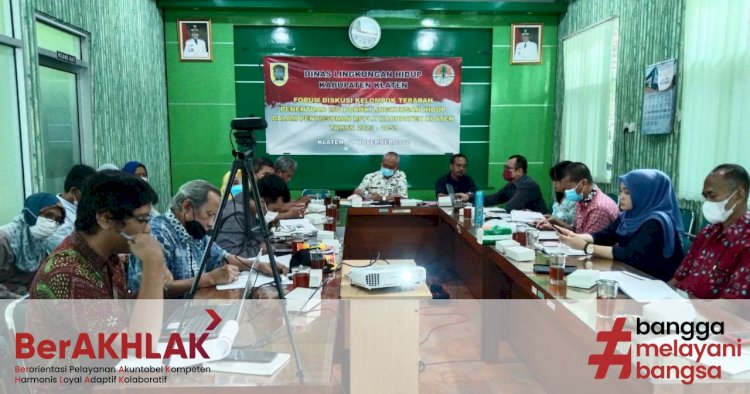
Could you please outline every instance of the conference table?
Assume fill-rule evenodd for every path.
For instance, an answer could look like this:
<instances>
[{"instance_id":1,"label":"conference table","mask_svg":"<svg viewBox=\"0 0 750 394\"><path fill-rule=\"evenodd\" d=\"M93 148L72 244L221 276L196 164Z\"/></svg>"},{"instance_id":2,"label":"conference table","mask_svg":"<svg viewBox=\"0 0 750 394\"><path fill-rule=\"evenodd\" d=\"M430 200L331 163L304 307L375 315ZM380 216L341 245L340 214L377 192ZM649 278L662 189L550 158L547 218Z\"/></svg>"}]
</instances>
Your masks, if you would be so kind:
<instances>
[{"instance_id":1,"label":"conference table","mask_svg":"<svg viewBox=\"0 0 750 394\"><path fill-rule=\"evenodd\" d=\"M470 220L465 220L454 208L430 207L374 207L348 208L344 242L344 259L369 259L378 256L385 259L412 258L429 271L453 270L468 289L472 297L481 300L481 359L489 363L501 361L498 355L498 344L504 342L511 346L545 389L551 392L588 392L597 393L619 391L631 393L664 392L705 392L708 387L700 382L689 386L651 379L617 379L617 367L604 379L594 381L595 366L588 365L588 355L601 353L604 345L595 341L597 331L611 329L614 320L598 318L596 314L596 292L549 284L549 275L533 273L533 262L519 262L504 256L492 245L482 245L477 239L478 230ZM567 264L584 268L585 261L590 261L595 269L602 271L624 271L650 279L654 278L622 262L590 257L568 257ZM618 298L618 313L640 314L642 306L621 293ZM741 379L737 382L722 382L713 387L726 384L747 389L747 380Z\"/></svg>"}]
</instances>

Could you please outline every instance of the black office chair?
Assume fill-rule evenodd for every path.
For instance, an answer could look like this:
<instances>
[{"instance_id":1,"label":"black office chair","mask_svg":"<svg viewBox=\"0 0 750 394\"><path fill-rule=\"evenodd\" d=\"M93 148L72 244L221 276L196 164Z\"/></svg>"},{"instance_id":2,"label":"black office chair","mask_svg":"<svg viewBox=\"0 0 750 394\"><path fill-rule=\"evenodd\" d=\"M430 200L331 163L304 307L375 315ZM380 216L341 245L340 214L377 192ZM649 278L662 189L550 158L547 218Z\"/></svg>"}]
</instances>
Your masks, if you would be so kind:
<instances>
[{"instance_id":1,"label":"black office chair","mask_svg":"<svg viewBox=\"0 0 750 394\"><path fill-rule=\"evenodd\" d=\"M684 230L682 234L682 244L683 250L686 255L689 250L691 245L695 238L695 236L693 233L693 229L695 222L695 216L694 212L690 209L684 208L680 208L681 217L683 222Z\"/></svg>"}]
</instances>

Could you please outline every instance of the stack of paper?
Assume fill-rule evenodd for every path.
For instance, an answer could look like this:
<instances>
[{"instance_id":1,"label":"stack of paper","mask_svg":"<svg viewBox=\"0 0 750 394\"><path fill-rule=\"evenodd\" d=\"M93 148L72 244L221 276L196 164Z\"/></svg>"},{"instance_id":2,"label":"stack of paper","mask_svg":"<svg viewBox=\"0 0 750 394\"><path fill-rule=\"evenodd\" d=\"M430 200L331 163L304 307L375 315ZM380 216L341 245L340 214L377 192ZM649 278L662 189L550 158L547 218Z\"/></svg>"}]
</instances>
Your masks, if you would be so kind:
<instances>
[{"instance_id":1,"label":"stack of paper","mask_svg":"<svg viewBox=\"0 0 750 394\"><path fill-rule=\"evenodd\" d=\"M601 279L617 280L620 289L634 300L638 302L648 302L656 300L685 300L664 282L660 280L650 279L625 271L603 271L599 274Z\"/></svg>"},{"instance_id":2,"label":"stack of paper","mask_svg":"<svg viewBox=\"0 0 750 394\"><path fill-rule=\"evenodd\" d=\"M513 210L511 213L511 219L517 222L532 223L545 218L541 213L530 211Z\"/></svg>"}]
</instances>

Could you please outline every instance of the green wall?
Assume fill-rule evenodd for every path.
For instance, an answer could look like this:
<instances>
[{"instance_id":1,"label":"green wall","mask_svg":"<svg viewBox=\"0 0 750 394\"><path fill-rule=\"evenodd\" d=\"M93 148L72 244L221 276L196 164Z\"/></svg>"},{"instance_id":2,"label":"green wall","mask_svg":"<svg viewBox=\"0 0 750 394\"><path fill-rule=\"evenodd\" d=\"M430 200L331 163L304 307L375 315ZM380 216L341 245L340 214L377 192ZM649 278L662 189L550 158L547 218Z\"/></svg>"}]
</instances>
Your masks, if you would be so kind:
<instances>
[{"instance_id":1,"label":"green wall","mask_svg":"<svg viewBox=\"0 0 750 394\"><path fill-rule=\"evenodd\" d=\"M113 2L94 0L35 0L21 3L26 44L23 52L33 66L25 70L30 138L34 152L39 152L40 130L38 124L38 73L35 49L34 12L38 11L90 33L90 61L91 83L91 115L94 137L94 162L86 163L95 167L108 161L121 167L126 161L137 160L146 164L149 170L149 178L163 202L169 199L171 178L167 123L163 22L161 12L152 0L120 0ZM34 153L32 165L33 182L37 191L41 184L41 156Z\"/></svg>"},{"instance_id":2,"label":"green wall","mask_svg":"<svg viewBox=\"0 0 750 394\"><path fill-rule=\"evenodd\" d=\"M670 175L674 185L678 182L679 132L679 115L673 133L666 135L644 135L640 133L644 70L647 65L673 58L678 58L678 114L679 110L680 61L682 46L684 0L575 0L570 2L567 13L561 18L559 29L560 46L563 38L593 24L613 16L619 16L620 35L618 58L618 70L616 92L616 108L613 173L615 179L609 184L601 185L606 192L617 193L616 177L631 170L641 168L653 168L661 170ZM560 125L562 106L562 50L558 72L557 124ZM681 200L681 206L700 212L700 205L696 202ZM627 122L636 122L636 133L624 133L622 125ZM559 146L554 150L559 151Z\"/></svg>"},{"instance_id":3,"label":"green wall","mask_svg":"<svg viewBox=\"0 0 750 394\"><path fill-rule=\"evenodd\" d=\"M392 29L419 29L423 19L428 17L436 21L439 29L486 29L491 32L484 47L491 51L488 130L462 130L461 139L482 142L460 147L476 153L476 159L470 163L469 171L481 185L494 189L502 186L501 169L506 157L514 153L526 154L529 159L531 175L538 178L547 195L550 187L546 179L546 172L551 163L553 119L552 104L554 99L557 23L557 15L498 15L475 13L463 15L412 10L383 12L374 16L386 32ZM191 179L201 178L219 184L231 161L228 124L238 112L235 100L237 94L234 82L242 71L235 65L235 28L239 26L274 26L274 18L284 17L287 27L344 28L359 14L284 12L239 10L227 11L214 9L186 10L169 8L165 10L166 57L172 161L173 188ZM214 62L180 62L178 56L177 19L208 18L212 19ZM545 22L543 65L510 66L509 62L510 50L510 24L518 21ZM337 176L320 171L326 166L315 167L304 162L299 171L316 173L322 176ZM446 162L438 172L439 162L429 163L429 172L436 171L431 177L436 178L447 170L447 158L438 157ZM423 171L417 163L411 168L413 158L406 157L402 160L406 172ZM419 198L428 198L434 193L427 188L409 193ZM377 158L370 157L361 165L369 169L377 165ZM339 42L320 44L343 46L348 44L348 36L342 35ZM318 185L298 184L293 180L292 188L299 189ZM305 54L315 53L315 48L305 48ZM371 51L363 56L388 54ZM439 56L453 56L447 52ZM470 43L479 47L483 43ZM295 179L308 179L305 175Z\"/></svg>"}]
</instances>

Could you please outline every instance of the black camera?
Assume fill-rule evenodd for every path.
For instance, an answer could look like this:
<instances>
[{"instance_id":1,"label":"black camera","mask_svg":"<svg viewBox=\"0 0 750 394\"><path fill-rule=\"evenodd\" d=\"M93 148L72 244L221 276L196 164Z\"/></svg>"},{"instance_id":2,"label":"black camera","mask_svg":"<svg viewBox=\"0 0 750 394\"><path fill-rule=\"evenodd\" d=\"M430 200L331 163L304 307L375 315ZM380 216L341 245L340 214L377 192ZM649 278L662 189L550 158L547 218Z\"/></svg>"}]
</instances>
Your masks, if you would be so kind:
<instances>
[{"instance_id":1,"label":"black camera","mask_svg":"<svg viewBox=\"0 0 750 394\"><path fill-rule=\"evenodd\" d=\"M245 118L236 118L231 121L231 128L235 130L234 135L237 144L242 147L250 147L254 146L256 142L254 132L256 130L262 130L267 128L267 122L263 118L254 116L250 116Z\"/></svg>"}]
</instances>

